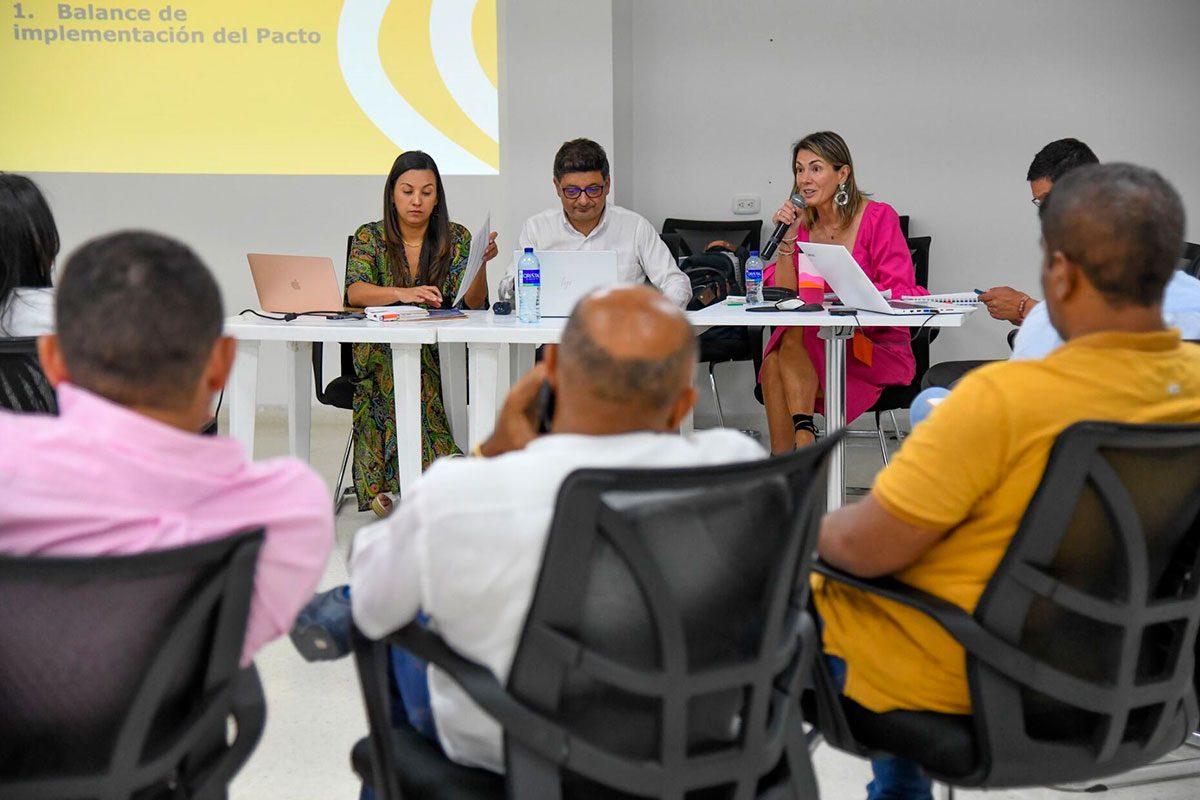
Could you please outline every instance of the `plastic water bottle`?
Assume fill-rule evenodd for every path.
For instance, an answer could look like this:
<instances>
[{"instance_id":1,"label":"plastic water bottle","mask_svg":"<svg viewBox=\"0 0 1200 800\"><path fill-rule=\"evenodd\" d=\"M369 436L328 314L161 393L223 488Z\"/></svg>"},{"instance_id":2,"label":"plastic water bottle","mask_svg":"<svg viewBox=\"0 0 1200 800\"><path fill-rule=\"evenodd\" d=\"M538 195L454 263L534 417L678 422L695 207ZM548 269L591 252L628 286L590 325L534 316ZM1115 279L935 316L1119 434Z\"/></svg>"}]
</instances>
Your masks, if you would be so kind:
<instances>
[{"instance_id":1,"label":"plastic water bottle","mask_svg":"<svg viewBox=\"0 0 1200 800\"><path fill-rule=\"evenodd\" d=\"M540 264L531 247L526 247L518 263L517 272L519 320L526 323L536 323L540 321Z\"/></svg>"},{"instance_id":2,"label":"plastic water bottle","mask_svg":"<svg viewBox=\"0 0 1200 800\"><path fill-rule=\"evenodd\" d=\"M756 306L764 304L762 286L764 265L757 250L752 250L745 266L746 306Z\"/></svg>"}]
</instances>

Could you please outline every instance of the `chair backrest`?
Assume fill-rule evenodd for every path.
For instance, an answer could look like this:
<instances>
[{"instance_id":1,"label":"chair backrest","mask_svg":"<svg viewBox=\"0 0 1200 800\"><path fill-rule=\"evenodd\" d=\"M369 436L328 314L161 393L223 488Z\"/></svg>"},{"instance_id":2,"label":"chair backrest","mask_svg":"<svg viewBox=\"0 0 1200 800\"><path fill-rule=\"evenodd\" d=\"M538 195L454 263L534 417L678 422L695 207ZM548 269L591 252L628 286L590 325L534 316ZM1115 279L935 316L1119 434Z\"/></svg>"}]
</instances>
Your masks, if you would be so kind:
<instances>
[{"instance_id":1,"label":"chair backrest","mask_svg":"<svg viewBox=\"0 0 1200 800\"><path fill-rule=\"evenodd\" d=\"M37 337L23 337L19 338L0 338L0 407L16 411L55 413L57 408L55 395L41 368L37 352Z\"/></svg>"},{"instance_id":2,"label":"chair backrest","mask_svg":"<svg viewBox=\"0 0 1200 800\"><path fill-rule=\"evenodd\" d=\"M0 798L102 798L157 797L168 783L210 793L209 779L230 777L200 772L222 764L233 689L244 676L239 665L262 530L256 530L189 547L128 556L59 558L0 556L0 657ZM238 718L239 737L262 727L261 709L258 720Z\"/></svg>"},{"instance_id":3,"label":"chair backrest","mask_svg":"<svg viewBox=\"0 0 1200 800\"><path fill-rule=\"evenodd\" d=\"M1194 277L1200 278L1200 244L1194 243L1185 243L1181 268L1188 274Z\"/></svg>"},{"instance_id":4,"label":"chair backrest","mask_svg":"<svg viewBox=\"0 0 1200 800\"><path fill-rule=\"evenodd\" d=\"M677 260L683 256L682 249L682 241L681 236L677 233L672 232L670 233L665 232L660 234L660 237L668 249L674 259Z\"/></svg>"},{"instance_id":5,"label":"chair backrest","mask_svg":"<svg viewBox=\"0 0 1200 800\"><path fill-rule=\"evenodd\" d=\"M989 785L1028 785L1115 773L1150 761L1177 746L1198 725L1197 699L1192 683L1197 625L1200 620L1200 425L1143 426L1083 421L1065 429L1054 445L1043 478L1004 557L976 608L975 616L986 629L1028 654L1027 682L1021 686L974 659L967 660L976 725L983 752L991 754Z\"/></svg>"},{"instance_id":6,"label":"chair backrest","mask_svg":"<svg viewBox=\"0 0 1200 800\"><path fill-rule=\"evenodd\" d=\"M324 358L323 353L323 343L315 341L312 345L312 364L315 388L315 395L318 402L326 405L339 406L338 402L326 394L328 387L324 386L323 375ZM340 378L352 381L356 378L353 363L353 344L348 342L341 342L339 346ZM354 234L347 236L345 264L348 268L354 240ZM343 296L343 304L349 306L348 298L344 289Z\"/></svg>"},{"instance_id":7,"label":"chair backrest","mask_svg":"<svg viewBox=\"0 0 1200 800\"><path fill-rule=\"evenodd\" d=\"M916 284L928 288L931 236L909 238L906 240L913 261ZM912 346L917 369L915 380L918 386L923 375L928 369L930 361L930 343L932 339L932 334L917 327L912 333Z\"/></svg>"},{"instance_id":8,"label":"chair backrest","mask_svg":"<svg viewBox=\"0 0 1200 800\"><path fill-rule=\"evenodd\" d=\"M747 250L760 250L762 223L761 219L753 219L722 221L709 221L668 218L663 221L662 234L677 234L679 238L679 255L683 256L704 253L709 243L716 240L728 241L736 251L744 246Z\"/></svg>"},{"instance_id":9,"label":"chair backrest","mask_svg":"<svg viewBox=\"0 0 1200 800\"><path fill-rule=\"evenodd\" d=\"M506 763L510 797L556 797L565 781L573 792L609 797L619 791L643 797L683 798L689 792L712 791L704 797L752 798L799 781L810 767L799 726L798 695L815 647L807 612L808 574L823 502L828 458L837 436L795 454L748 464L669 470L581 470L568 477L560 491L536 592L508 682L511 694L564 726L571 739L563 772L506 736Z\"/></svg>"}]
</instances>

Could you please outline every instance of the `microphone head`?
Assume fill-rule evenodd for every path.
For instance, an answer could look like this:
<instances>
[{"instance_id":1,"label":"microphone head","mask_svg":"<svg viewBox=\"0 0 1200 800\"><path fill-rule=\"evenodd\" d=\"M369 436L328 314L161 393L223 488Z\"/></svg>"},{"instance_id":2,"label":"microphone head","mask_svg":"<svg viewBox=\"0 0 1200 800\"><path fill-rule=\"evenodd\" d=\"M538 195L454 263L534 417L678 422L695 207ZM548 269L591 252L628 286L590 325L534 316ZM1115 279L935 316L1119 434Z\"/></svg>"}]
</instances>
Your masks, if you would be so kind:
<instances>
[{"instance_id":1,"label":"microphone head","mask_svg":"<svg viewBox=\"0 0 1200 800\"><path fill-rule=\"evenodd\" d=\"M800 209L806 209L806 201L801 193L797 193L791 196L790 201L794 206Z\"/></svg>"}]
</instances>

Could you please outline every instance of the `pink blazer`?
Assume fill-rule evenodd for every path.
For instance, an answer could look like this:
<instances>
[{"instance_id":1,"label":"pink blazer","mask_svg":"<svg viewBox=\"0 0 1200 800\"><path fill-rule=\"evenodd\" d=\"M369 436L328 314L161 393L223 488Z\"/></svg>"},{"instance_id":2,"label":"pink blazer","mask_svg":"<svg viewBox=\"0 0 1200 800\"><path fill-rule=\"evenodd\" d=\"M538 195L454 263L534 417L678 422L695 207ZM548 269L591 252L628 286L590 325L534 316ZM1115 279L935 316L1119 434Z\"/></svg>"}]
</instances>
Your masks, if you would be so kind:
<instances>
[{"instance_id":1,"label":"pink blazer","mask_svg":"<svg viewBox=\"0 0 1200 800\"><path fill-rule=\"evenodd\" d=\"M893 299L899 299L901 295L925 295L929 292L916 284L913 265L907 243L901 231L897 212L887 203L870 201L865 208L851 255L881 292L891 288ZM873 327L862 330L873 344L870 365L858 359L852 346L847 346L846 421L852 421L873 405L886 385L906 385L914 378L916 366L910 343L909 328ZM818 337L818 328L801 328L805 348L816 370L822 391L816 402L816 410L822 413L825 376L824 342ZM776 328L767 345L766 353L774 351L787 328ZM765 267L764 280L769 286L773 284L778 262ZM800 227L797 240L802 243L809 241L809 232ZM791 256L787 267L798 273L798 256Z\"/></svg>"}]
</instances>

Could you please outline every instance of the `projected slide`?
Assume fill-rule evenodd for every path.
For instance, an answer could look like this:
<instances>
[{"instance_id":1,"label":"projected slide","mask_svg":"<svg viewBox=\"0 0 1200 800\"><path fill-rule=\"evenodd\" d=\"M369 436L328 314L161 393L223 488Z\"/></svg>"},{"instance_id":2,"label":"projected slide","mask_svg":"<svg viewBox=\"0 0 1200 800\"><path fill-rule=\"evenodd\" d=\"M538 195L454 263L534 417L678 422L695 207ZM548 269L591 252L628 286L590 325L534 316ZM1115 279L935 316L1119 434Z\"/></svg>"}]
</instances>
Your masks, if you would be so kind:
<instances>
[{"instance_id":1,"label":"projected slide","mask_svg":"<svg viewBox=\"0 0 1200 800\"><path fill-rule=\"evenodd\" d=\"M65 0L5 0L0 13L9 17L8 31L0 30L0 169L15 171L258 174L384 174L400 151L420 149L432 154L445 174L497 174L499 163L496 0Z\"/></svg>"}]
</instances>

